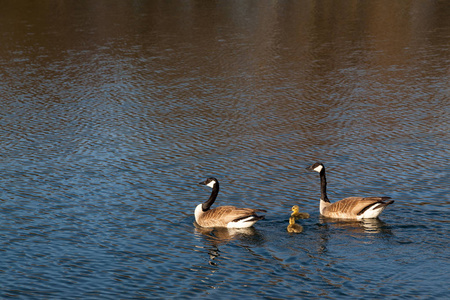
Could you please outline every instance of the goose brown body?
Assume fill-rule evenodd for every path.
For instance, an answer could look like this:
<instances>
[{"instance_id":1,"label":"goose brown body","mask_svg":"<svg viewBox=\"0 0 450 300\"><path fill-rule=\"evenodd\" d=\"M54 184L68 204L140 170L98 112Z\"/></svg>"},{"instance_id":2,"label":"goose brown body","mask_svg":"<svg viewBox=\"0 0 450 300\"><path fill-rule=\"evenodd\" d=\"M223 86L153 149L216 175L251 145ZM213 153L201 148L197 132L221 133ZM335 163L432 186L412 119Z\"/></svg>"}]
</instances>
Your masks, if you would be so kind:
<instances>
[{"instance_id":1,"label":"goose brown body","mask_svg":"<svg viewBox=\"0 0 450 300\"><path fill-rule=\"evenodd\" d=\"M326 217L332 218L345 219L352 219L373 218L379 215L384 209L388 205L395 201L387 201L391 197L349 197L333 203L326 203L322 204L321 214Z\"/></svg>"},{"instance_id":2,"label":"goose brown body","mask_svg":"<svg viewBox=\"0 0 450 300\"><path fill-rule=\"evenodd\" d=\"M233 224L238 224L240 221L248 219L247 222L249 226L242 226L244 227L248 227L253 225L255 222L264 218L264 216L259 216L255 213L260 212L265 212L264 210L258 209L242 208L238 208L234 206L221 206L216 208L206 211L202 213L196 218L196 222L202 227L234 227Z\"/></svg>"},{"instance_id":3,"label":"goose brown body","mask_svg":"<svg viewBox=\"0 0 450 300\"><path fill-rule=\"evenodd\" d=\"M316 163L306 169L318 172L320 175L321 187L320 210L320 214L326 217L341 219L356 219L358 220L368 218L377 218L386 207L394 202L390 197L353 197L345 198L332 204L328 199L326 189L327 185L324 165L321 163Z\"/></svg>"},{"instance_id":4,"label":"goose brown body","mask_svg":"<svg viewBox=\"0 0 450 300\"><path fill-rule=\"evenodd\" d=\"M213 189L211 195L207 201L197 206L195 210L195 219L198 225L202 227L217 227L240 228L252 227L258 220L264 219L263 215L257 215L257 212L267 212L261 209L241 208L233 206L221 206L213 209L209 209L214 202L219 192L219 184L216 178L211 177L200 183L199 184L207 185Z\"/></svg>"}]
</instances>

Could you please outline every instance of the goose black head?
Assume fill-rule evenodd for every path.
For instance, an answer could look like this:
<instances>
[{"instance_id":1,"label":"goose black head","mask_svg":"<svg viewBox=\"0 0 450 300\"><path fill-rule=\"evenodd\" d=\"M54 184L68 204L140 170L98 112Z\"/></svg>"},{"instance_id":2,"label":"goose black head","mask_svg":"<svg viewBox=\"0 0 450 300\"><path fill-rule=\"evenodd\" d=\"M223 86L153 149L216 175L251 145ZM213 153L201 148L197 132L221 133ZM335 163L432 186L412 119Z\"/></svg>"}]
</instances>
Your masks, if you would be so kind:
<instances>
[{"instance_id":1,"label":"goose black head","mask_svg":"<svg viewBox=\"0 0 450 300\"><path fill-rule=\"evenodd\" d=\"M208 178L204 181L199 183L199 185L204 185L208 186L212 188L218 184L218 180L217 179L213 177L210 177Z\"/></svg>"},{"instance_id":2,"label":"goose black head","mask_svg":"<svg viewBox=\"0 0 450 300\"><path fill-rule=\"evenodd\" d=\"M319 173L324 169L324 165L322 163L318 162L316 163L311 166L306 168L306 169L311 171L315 171Z\"/></svg>"}]
</instances>

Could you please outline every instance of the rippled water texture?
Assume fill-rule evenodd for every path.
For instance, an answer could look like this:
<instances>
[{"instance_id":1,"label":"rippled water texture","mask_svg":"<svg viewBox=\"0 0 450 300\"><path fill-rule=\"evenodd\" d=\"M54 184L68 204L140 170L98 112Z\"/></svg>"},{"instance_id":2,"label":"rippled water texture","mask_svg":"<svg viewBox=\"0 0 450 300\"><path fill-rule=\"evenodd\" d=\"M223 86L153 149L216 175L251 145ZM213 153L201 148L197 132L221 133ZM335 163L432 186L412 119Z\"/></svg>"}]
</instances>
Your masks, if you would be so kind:
<instances>
[{"instance_id":1,"label":"rippled water texture","mask_svg":"<svg viewBox=\"0 0 450 300\"><path fill-rule=\"evenodd\" d=\"M450 1L432 1L54 1L1 1L0 19L0 299L86 299L183 298L235 299L239 297L273 299L287 298L304 299L435 299L448 297L449 275L449 198ZM348 196L391 196L395 201L376 221L344 222L319 218L319 176L304 169L319 160L327 166L329 196L332 202ZM194 226L194 207L208 198L211 189L196 184L209 176L216 176L222 185L216 205L233 205L266 209L267 217L248 230L203 229ZM300 235L286 233L291 206L295 204L312 217L297 221L304 229Z\"/></svg>"}]
</instances>

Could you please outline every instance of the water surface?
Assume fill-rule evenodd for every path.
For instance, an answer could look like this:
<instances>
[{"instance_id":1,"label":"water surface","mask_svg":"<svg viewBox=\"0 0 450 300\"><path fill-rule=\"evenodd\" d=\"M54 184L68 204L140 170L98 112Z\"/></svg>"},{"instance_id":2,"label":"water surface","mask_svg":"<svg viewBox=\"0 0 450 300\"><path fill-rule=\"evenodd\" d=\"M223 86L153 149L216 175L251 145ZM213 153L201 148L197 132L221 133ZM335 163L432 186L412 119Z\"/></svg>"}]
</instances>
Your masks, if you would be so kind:
<instances>
[{"instance_id":1,"label":"water surface","mask_svg":"<svg viewBox=\"0 0 450 300\"><path fill-rule=\"evenodd\" d=\"M0 292L1 298L86 299L148 298L203 298L226 299L239 297L335 299L350 298L417 299L444 298L448 294L449 274L449 144L450 4L446 1L310 1L74 1L4 2L0 14ZM322 219L318 214L319 179L316 173L308 173L304 168L319 160L327 166L329 196L332 202L348 196L390 196L396 201L376 220L349 222ZM208 198L210 190L196 184L210 175L219 178L221 190L216 204L266 208L266 219L247 230L203 229L194 226L193 208ZM312 218L300 221L305 230L296 236L286 232L290 210L295 203Z\"/></svg>"}]
</instances>

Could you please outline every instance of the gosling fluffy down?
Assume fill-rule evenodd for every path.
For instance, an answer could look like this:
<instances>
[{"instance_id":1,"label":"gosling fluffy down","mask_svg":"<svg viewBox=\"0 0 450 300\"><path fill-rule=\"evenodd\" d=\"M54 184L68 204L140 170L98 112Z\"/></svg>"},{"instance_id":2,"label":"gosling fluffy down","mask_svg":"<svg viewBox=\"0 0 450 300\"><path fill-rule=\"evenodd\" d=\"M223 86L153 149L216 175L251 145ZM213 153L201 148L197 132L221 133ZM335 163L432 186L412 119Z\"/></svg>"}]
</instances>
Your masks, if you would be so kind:
<instances>
[{"instance_id":1,"label":"gosling fluffy down","mask_svg":"<svg viewBox=\"0 0 450 300\"><path fill-rule=\"evenodd\" d=\"M295 223L295 217L293 217L291 216L289 220L289 225L287 227L287 231L290 233L301 233L303 231L303 227L300 225Z\"/></svg>"}]
</instances>

